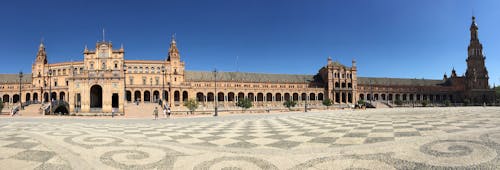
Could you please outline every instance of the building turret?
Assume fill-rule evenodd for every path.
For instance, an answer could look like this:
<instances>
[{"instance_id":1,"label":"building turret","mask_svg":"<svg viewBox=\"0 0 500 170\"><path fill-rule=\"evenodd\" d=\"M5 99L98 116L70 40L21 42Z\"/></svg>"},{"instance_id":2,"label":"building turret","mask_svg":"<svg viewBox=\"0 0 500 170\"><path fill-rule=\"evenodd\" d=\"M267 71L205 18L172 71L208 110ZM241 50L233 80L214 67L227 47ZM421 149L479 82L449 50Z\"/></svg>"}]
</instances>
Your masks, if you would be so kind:
<instances>
[{"instance_id":1,"label":"building turret","mask_svg":"<svg viewBox=\"0 0 500 170\"><path fill-rule=\"evenodd\" d=\"M47 55L45 49L45 47L42 41L39 46L38 52L37 53L36 62L43 63L43 64L47 64Z\"/></svg>"},{"instance_id":2,"label":"building turret","mask_svg":"<svg viewBox=\"0 0 500 170\"><path fill-rule=\"evenodd\" d=\"M176 45L175 37L173 35L172 38L169 49L167 61L171 61L173 60L180 61L180 56L179 51Z\"/></svg>"}]
</instances>

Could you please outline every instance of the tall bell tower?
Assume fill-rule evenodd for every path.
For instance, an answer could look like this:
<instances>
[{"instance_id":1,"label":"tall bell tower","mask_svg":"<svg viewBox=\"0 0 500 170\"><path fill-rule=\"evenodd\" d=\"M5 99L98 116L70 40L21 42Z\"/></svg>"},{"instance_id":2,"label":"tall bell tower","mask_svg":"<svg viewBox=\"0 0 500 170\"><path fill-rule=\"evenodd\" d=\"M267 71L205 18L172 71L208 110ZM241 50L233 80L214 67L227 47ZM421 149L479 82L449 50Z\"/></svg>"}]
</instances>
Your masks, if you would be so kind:
<instances>
[{"instance_id":1,"label":"tall bell tower","mask_svg":"<svg viewBox=\"0 0 500 170\"><path fill-rule=\"evenodd\" d=\"M479 41L478 36L478 29L474 15L472 18L472 23L470 27L470 35L471 33L470 43L468 47L468 58L466 59L467 65L467 70L465 75L466 81L466 89L489 89L488 78L488 72L485 66L485 60L486 58L483 53L483 49L482 45Z\"/></svg>"},{"instance_id":2,"label":"tall bell tower","mask_svg":"<svg viewBox=\"0 0 500 170\"><path fill-rule=\"evenodd\" d=\"M45 81L44 78L45 74L48 74L45 72L49 69L46 67L48 63L47 58L47 54L45 48L45 46L43 42L41 42L37 53L35 61L32 66L32 82L34 86L38 88L42 88L46 86L48 86Z\"/></svg>"},{"instance_id":3,"label":"tall bell tower","mask_svg":"<svg viewBox=\"0 0 500 170\"><path fill-rule=\"evenodd\" d=\"M167 74L169 74L168 81L169 82L173 84L177 84L183 82L184 80L184 73L185 63L181 61L179 49L177 47L176 41L174 36L172 36L172 38L169 49L166 64L167 62Z\"/></svg>"},{"instance_id":4,"label":"tall bell tower","mask_svg":"<svg viewBox=\"0 0 500 170\"><path fill-rule=\"evenodd\" d=\"M468 58L466 59L467 65L467 69L465 75L465 99L469 99L473 104L478 105L483 105L487 103L492 103L495 99L495 94L494 90L490 89L488 81L489 79L488 72L485 65L485 60L486 58L483 53L483 49L482 45L479 41L478 34L478 27L475 20L474 15L472 18L472 23L470 27L470 43L468 47Z\"/></svg>"}]
</instances>

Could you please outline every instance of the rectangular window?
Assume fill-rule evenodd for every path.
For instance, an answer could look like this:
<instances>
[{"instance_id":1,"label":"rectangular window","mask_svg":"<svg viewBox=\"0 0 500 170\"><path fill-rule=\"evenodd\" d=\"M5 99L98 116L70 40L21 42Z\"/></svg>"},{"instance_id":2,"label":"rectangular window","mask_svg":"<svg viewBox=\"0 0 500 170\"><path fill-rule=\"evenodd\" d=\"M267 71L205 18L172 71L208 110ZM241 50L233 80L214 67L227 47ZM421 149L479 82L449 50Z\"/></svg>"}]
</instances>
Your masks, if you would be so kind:
<instances>
[{"instance_id":1,"label":"rectangular window","mask_svg":"<svg viewBox=\"0 0 500 170\"><path fill-rule=\"evenodd\" d=\"M133 78L130 78L130 83L128 84L133 85Z\"/></svg>"},{"instance_id":2,"label":"rectangular window","mask_svg":"<svg viewBox=\"0 0 500 170\"><path fill-rule=\"evenodd\" d=\"M79 93L77 93L76 98L76 102L75 103L77 107L79 107L81 103L81 94Z\"/></svg>"}]
</instances>

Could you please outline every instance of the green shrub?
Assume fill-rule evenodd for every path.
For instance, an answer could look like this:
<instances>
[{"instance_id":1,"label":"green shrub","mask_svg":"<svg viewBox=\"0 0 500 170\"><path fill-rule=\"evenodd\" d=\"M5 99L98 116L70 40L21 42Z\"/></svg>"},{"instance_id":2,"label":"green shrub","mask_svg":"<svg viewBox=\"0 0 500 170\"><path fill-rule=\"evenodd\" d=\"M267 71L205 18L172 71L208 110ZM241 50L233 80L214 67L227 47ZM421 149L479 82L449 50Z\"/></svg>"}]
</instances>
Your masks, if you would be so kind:
<instances>
[{"instance_id":1,"label":"green shrub","mask_svg":"<svg viewBox=\"0 0 500 170\"><path fill-rule=\"evenodd\" d=\"M404 103L399 99L396 99L394 102L396 105L400 106Z\"/></svg>"},{"instance_id":2,"label":"green shrub","mask_svg":"<svg viewBox=\"0 0 500 170\"><path fill-rule=\"evenodd\" d=\"M251 100L247 98L239 100L238 101L235 105L242 108L242 112L243 112L248 109L252 107L253 105Z\"/></svg>"},{"instance_id":3,"label":"green shrub","mask_svg":"<svg viewBox=\"0 0 500 170\"><path fill-rule=\"evenodd\" d=\"M471 102L470 99L467 98L463 100L463 105L466 106L470 105Z\"/></svg>"},{"instance_id":4,"label":"green shrub","mask_svg":"<svg viewBox=\"0 0 500 170\"><path fill-rule=\"evenodd\" d=\"M326 99L324 100L323 100L322 104L328 107L326 108L329 109L327 108L333 104L333 103L331 99Z\"/></svg>"},{"instance_id":5,"label":"green shrub","mask_svg":"<svg viewBox=\"0 0 500 170\"><path fill-rule=\"evenodd\" d=\"M427 100L423 100L421 103L423 107L426 107L429 103L429 101Z\"/></svg>"},{"instance_id":6,"label":"green shrub","mask_svg":"<svg viewBox=\"0 0 500 170\"><path fill-rule=\"evenodd\" d=\"M359 100L358 103L359 106L364 106L366 103L367 102L363 100Z\"/></svg>"},{"instance_id":7,"label":"green shrub","mask_svg":"<svg viewBox=\"0 0 500 170\"><path fill-rule=\"evenodd\" d=\"M284 102L283 105L289 109L290 111L291 109L291 108L296 106L297 102L296 101L288 100Z\"/></svg>"},{"instance_id":8,"label":"green shrub","mask_svg":"<svg viewBox=\"0 0 500 170\"><path fill-rule=\"evenodd\" d=\"M191 114L193 114L193 112L197 109L199 104L198 103L195 99L192 98L190 99L184 103L184 106L189 109Z\"/></svg>"},{"instance_id":9,"label":"green shrub","mask_svg":"<svg viewBox=\"0 0 500 170\"><path fill-rule=\"evenodd\" d=\"M446 100L442 103L446 106L450 106L451 102L448 100Z\"/></svg>"}]
</instances>

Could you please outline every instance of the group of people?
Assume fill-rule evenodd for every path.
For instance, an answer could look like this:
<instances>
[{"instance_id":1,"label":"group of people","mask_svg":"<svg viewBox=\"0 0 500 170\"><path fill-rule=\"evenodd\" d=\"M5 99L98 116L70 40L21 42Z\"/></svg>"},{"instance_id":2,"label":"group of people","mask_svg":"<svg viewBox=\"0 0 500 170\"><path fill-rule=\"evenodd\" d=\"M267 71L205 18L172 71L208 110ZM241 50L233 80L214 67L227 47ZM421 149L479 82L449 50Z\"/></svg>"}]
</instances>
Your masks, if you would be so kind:
<instances>
[{"instance_id":1,"label":"group of people","mask_svg":"<svg viewBox=\"0 0 500 170\"><path fill-rule=\"evenodd\" d=\"M164 105L162 105L163 110L164 118L170 118L171 112L170 106L169 108L166 104ZM158 107L156 106L153 112L154 118L155 120L158 119ZM161 106L161 101L160 104Z\"/></svg>"}]
</instances>

